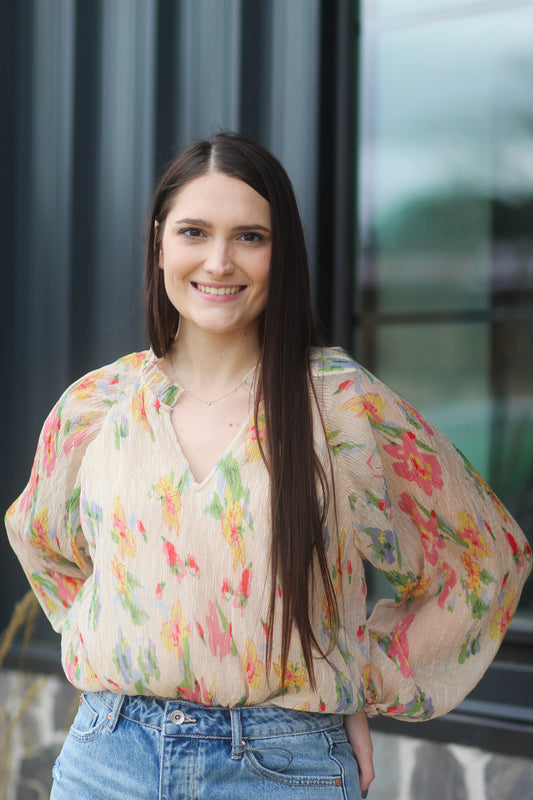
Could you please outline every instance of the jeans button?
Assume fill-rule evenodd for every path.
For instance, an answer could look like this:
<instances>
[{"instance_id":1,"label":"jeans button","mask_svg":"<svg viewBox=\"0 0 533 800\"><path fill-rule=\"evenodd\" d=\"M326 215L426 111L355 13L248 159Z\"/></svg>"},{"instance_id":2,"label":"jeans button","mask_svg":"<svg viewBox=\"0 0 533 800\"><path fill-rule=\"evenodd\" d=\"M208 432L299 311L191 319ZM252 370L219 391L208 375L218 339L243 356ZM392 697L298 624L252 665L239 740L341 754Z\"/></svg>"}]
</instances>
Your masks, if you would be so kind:
<instances>
[{"instance_id":1,"label":"jeans button","mask_svg":"<svg viewBox=\"0 0 533 800\"><path fill-rule=\"evenodd\" d=\"M185 719L185 715L183 711L181 710L176 710L171 713L170 718L173 724L178 725L184 724L183 723Z\"/></svg>"}]
</instances>

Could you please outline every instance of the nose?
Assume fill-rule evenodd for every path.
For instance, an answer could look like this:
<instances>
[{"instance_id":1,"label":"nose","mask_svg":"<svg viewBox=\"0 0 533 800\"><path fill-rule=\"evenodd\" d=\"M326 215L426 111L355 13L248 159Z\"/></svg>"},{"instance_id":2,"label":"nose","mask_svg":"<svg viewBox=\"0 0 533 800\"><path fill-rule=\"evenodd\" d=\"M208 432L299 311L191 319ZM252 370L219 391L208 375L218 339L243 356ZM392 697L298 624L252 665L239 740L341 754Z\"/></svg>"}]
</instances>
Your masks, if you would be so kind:
<instances>
[{"instance_id":1,"label":"nose","mask_svg":"<svg viewBox=\"0 0 533 800\"><path fill-rule=\"evenodd\" d=\"M214 240L206 256L204 267L206 271L214 277L219 278L232 273L234 268L229 245L226 241L218 240Z\"/></svg>"}]
</instances>

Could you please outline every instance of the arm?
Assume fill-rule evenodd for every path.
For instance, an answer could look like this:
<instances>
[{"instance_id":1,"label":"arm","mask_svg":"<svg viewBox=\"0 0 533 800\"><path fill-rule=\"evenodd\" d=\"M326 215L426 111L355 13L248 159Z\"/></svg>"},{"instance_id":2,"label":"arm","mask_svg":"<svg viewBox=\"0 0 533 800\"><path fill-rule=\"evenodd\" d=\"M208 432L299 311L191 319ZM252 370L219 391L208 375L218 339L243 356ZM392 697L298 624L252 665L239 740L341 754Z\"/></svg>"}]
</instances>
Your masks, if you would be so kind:
<instances>
[{"instance_id":1,"label":"arm","mask_svg":"<svg viewBox=\"0 0 533 800\"><path fill-rule=\"evenodd\" d=\"M360 779L360 785L362 797L366 798L369 787L375 776L373 762L373 748L367 718L365 711L360 712L344 716L344 723L348 739L351 745L359 767Z\"/></svg>"},{"instance_id":2,"label":"arm","mask_svg":"<svg viewBox=\"0 0 533 800\"><path fill-rule=\"evenodd\" d=\"M378 601L369 619L370 672L367 712L384 714L419 721L443 714L456 706L480 679L497 651L519 599L520 592L531 567L531 549L517 525L486 484L443 434L426 422L412 407L370 375L356 371L352 380L342 382L338 391L338 426L358 445L357 456L345 459L348 487L353 503L353 525L359 553L391 582L396 599Z\"/></svg>"},{"instance_id":3,"label":"arm","mask_svg":"<svg viewBox=\"0 0 533 800\"><path fill-rule=\"evenodd\" d=\"M123 364L118 363L91 373L71 386L62 396L47 418L41 433L29 483L24 491L6 513L6 528L10 542L45 613L56 631L61 632L70 607L92 570L89 546L80 524L80 495L79 472L87 447L98 433L105 415L120 391L121 379L125 371Z\"/></svg>"}]
</instances>

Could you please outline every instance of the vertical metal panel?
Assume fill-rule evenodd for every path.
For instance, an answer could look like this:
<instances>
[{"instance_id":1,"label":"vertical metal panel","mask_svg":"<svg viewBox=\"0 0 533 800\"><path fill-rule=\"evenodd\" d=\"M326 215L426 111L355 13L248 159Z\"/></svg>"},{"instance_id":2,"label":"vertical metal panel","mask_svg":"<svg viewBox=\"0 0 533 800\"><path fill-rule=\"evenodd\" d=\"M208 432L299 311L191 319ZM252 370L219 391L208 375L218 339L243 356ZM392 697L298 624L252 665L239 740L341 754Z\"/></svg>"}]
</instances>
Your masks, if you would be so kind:
<instances>
[{"instance_id":1,"label":"vertical metal panel","mask_svg":"<svg viewBox=\"0 0 533 800\"><path fill-rule=\"evenodd\" d=\"M95 275L95 298L93 335L95 353L120 355L125 341L142 344L144 329L144 307L142 301L142 261L141 230L154 179L153 162L155 75L155 55L156 5L154 0L116 0L102 5L102 37L101 109L99 143L99 189Z\"/></svg>"},{"instance_id":2,"label":"vertical metal panel","mask_svg":"<svg viewBox=\"0 0 533 800\"><path fill-rule=\"evenodd\" d=\"M320 8L318 0L275 0L272 4L271 57L271 109L268 142L271 149L287 168L297 194L308 243L312 274L316 269L316 245L315 226L318 174L317 167L319 76Z\"/></svg>"},{"instance_id":3,"label":"vertical metal panel","mask_svg":"<svg viewBox=\"0 0 533 800\"><path fill-rule=\"evenodd\" d=\"M24 365L34 384L46 387L54 381L64 381L69 328L68 299L69 295L70 253L73 92L73 45L75 14L74 3L70 0L60 3L45 0L35 4L32 33L33 41L33 56L31 82L32 123L29 142L27 184L24 188L24 202L18 222L19 231L17 260L15 325L18 330L16 340L23 350Z\"/></svg>"},{"instance_id":4,"label":"vertical metal panel","mask_svg":"<svg viewBox=\"0 0 533 800\"><path fill-rule=\"evenodd\" d=\"M178 85L179 100L176 104L175 119L176 143L181 146L201 137L207 137L213 132L221 128L237 130L240 123L240 72L241 0L182 0L177 21L177 39L179 46L177 55Z\"/></svg>"}]
</instances>

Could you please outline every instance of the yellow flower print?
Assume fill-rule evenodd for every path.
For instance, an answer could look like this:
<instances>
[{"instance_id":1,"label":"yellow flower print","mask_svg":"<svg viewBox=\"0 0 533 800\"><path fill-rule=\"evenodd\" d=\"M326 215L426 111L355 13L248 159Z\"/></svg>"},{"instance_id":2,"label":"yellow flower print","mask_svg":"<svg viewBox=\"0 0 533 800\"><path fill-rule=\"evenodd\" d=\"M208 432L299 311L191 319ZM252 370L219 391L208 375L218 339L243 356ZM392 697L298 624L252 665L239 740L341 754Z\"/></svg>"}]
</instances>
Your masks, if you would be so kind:
<instances>
[{"instance_id":1,"label":"yellow flower print","mask_svg":"<svg viewBox=\"0 0 533 800\"><path fill-rule=\"evenodd\" d=\"M249 687L255 689L259 688L261 676L263 672L263 663L257 659L257 649L251 640L247 638L245 650L243 657L243 662Z\"/></svg>"},{"instance_id":2,"label":"yellow flower print","mask_svg":"<svg viewBox=\"0 0 533 800\"><path fill-rule=\"evenodd\" d=\"M116 578L118 582L118 586L120 594L124 595L126 591L126 572L124 564L119 561L116 555L114 555L111 565L112 573Z\"/></svg>"},{"instance_id":3,"label":"yellow flower print","mask_svg":"<svg viewBox=\"0 0 533 800\"><path fill-rule=\"evenodd\" d=\"M155 438L148 417L147 412L146 391L146 387L142 386L137 394L133 397L132 404L132 415L135 422L142 424L147 433L154 439Z\"/></svg>"},{"instance_id":4,"label":"yellow flower print","mask_svg":"<svg viewBox=\"0 0 533 800\"><path fill-rule=\"evenodd\" d=\"M55 561L55 553L48 536L48 511L45 506L39 514L35 514L31 522L31 532L32 534L31 545L42 553L47 561Z\"/></svg>"},{"instance_id":5,"label":"yellow flower print","mask_svg":"<svg viewBox=\"0 0 533 800\"><path fill-rule=\"evenodd\" d=\"M119 546L119 550L121 558L130 557L134 558L137 554L137 548L131 532L126 523L124 512L118 496L114 496L113 519L113 526L111 534L112 538Z\"/></svg>"},{"instance_id":6,"label":"yellow flower print","mask_svg":"<svg viewBox=\"0 0 533 800\"><path fill-rule=\"evenodd\" d=\"M491 551L488 547L485 539L481 532L478 528L472 516L467 511L456 512L459 520L459 527L456 529L458 534L466 543L468 548L473 554L477 558L482 555L491 556Z\"/></svg>"},{"instance_id":7,"label":"yellow flower print","mask_svg":"<svg viewBox=\"0 0 533 800\"><path fill-rule=\"evenodd\" d=\"M171 612L171 619L163 624L160 635L164 646L167 652L171 652L176 651L179 659L183 657L185 648L188 647L187 641L191 631L190 624L186 626L186 621L182 611L181 604L177 600Z\"/></svg>"},{"instance_id":8,"label":"yellow flower print","mask_svg":"<svg viewBox=\"0 0 533 800\"><path fill-rule=\"evenodd\" d=\"M134 352L125 356L120 359L120 363L130 365L134 367L139 367L143 364L146 359L146 351L140 351L138 352Z\"/></svg>"},{"instance_id":9,"label":"yellow flower print","mask_svg":"<svg viewBox=\"0 0 533 800\"><path fill-rule=\"evenodd\" d=\"M75 398L82 400L88 399L94 391L96 386L97 382L103 378L104 374L103 370L99 370L91 373L84 378L73 388L72 392Z\"/></svg>"},{"instance_id":10,"label":"yellow flower print","mask_svg":"<svg viewBox=\"0 0 533 800\"><path fill-rule=\"evenodd\" d=\"M221 515L222 525L222 529L224 537L232 549L233 569L236 570L239 563L243 567L245 563L245 547L242 535L242 523L243 511L242 506L238 500L234 499L232 503L228 505Z\"/></svg>"},{"instance_id":11,"label":"yellow flower print","mask_svg":"<svg viewBox=\"0 0 533 800\"><path fill-rule=\"evenodd\" d=\"M308 674L306 669L295 665L290 661L288 661L285 673L285 679L284 684L286 688L294 686L298 692L305 686L308 681ZM279 686L281 687L281 655L277 662L273 664L273 668L276 675L280 680Z\"/></svg>"},{"instance_id":12,"label":"yellow flower print","mask_svg":"<svg viewBox=\"0 0 533 800\"><path fill-rule=\"evenodd\" d=\"M179 531L179 512L181 508L181 498L177 487L172 484L171 476L160 477L155 487L155 492L162 505L162 512L165 523L170 531L174 529L177 534Z\"/></svg>"},{"instance_id":13,"label":"yellow flower print","mask_svg":"<svg viewBox=\"0 0 533 800\"><path fill-rule=\"evenodd\" d=\"M383 421L383 411L385 407L385 401L380 395L373 393L369 393L361 397L351 398L341 405L340 410L348 410L356 416L361 417L368 415L373 420L378 423Z\"/></svg>"},{"instance_id":14,"label":"yellow flower print","mask_svg":"<svg viewBox=\"0 0 533 800\"><path fill-rule=\"evenodd\" d=\"M468 590L474 592L479 592L480 587L481 569L479 564L473 560L471 556L467 553L462 553L461 559L468 573Z\"/></svg>"},{"instance_id":15,"label":"yellow flower print","mask_svg":"<svg viewBox=\"0 0 533 800\"><path fill-rule=\"evenodd\" d=\"M513 588L505 596L501 607L496 612L489 625L489 637L492 639L499 639L500 643L502 641L512 618L515 604L515 597L516 593Z\"/></svg>"}]
</instances>

